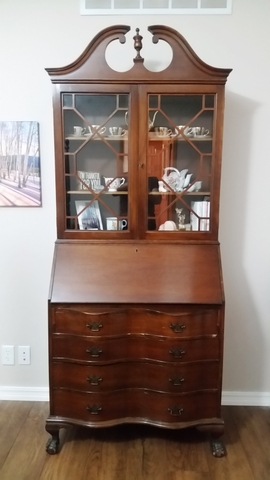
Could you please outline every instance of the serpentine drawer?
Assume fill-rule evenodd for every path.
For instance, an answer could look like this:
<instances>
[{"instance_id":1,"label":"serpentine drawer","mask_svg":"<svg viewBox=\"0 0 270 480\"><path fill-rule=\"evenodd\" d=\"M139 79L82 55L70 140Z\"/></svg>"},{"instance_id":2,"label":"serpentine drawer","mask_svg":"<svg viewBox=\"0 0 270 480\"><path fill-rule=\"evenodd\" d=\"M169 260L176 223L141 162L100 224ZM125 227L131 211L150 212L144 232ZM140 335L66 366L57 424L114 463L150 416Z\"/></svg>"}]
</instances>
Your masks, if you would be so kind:
<instances>
[{"instance_id":1,"label":"serpentine drawer","mask_svg":"<svg viewBox=\"0 0 270 480\"><path fill-rule=\"evenodd\" d=\"M133 308L121 308L99 307L99 309L88 306L74 306L63 308L59 307L54 309L53 318L53 333L69 333L75 335L117 335L127 333L140 333L156 335L192 337L193 336L213 335L218 333L219 319L218 314L216 310L206 309L186 311L188 310L167 312L153 309Z\"/></svg>"},{"instance_id":2,"label":"serpentine drawer","mask_svg":"<svg viewBox=\"0 0 270 480\"><path fill-rule=\"evenodd\" d=\"M212 418L217 416L219 412L219 395L215 392L208 391L194 394L163 394L146 391L129 390L106 393L82 393L59 389L53 389L52 394L52 403L54 406L52 415L72 419L77 419L88 423L94 426L103 422L122 423L124 419L131 420L134 424L136 421L151 422L157 422L157 424L173 424L177 422L192 421L198 420L204 418Z\"/></svg>"},{"instance_id":3,"label":"serpentine drawer","mask_svg":"<svg viewBox=\"0 0 270 480\"><path fill-rule=\"evenodd\" d=\"M195 391L207 389L216 389L218 384L219 366L218 362L205 361L199 362L176 364L156 364L145 362L129 362L107 365L89 366L66 363L53 363L51 379L53 387L60 387L87 392L108 392L114 390L121 390L133 388L138 389L144 389L174 393Z\"/></svg>"},{"instance_id":4,"label":"serpentine drawer","mask_svg":"<svg viewBox=\"0 0 270 480\"><path fill-rule=\"evenodd\" d=\"M52 340L52 356L53 360L64 360L93 363L119 362L134 361L146 359L151 359L155 361L163 362L211 360L218 360L220 355L219 342L219 338L215 336L210 338L188 339L174 339L163 337L157 337L142 335L126 335L112 339L104 337L97 338L58 334L54 334Z\"/></svg>"}]
</instances>

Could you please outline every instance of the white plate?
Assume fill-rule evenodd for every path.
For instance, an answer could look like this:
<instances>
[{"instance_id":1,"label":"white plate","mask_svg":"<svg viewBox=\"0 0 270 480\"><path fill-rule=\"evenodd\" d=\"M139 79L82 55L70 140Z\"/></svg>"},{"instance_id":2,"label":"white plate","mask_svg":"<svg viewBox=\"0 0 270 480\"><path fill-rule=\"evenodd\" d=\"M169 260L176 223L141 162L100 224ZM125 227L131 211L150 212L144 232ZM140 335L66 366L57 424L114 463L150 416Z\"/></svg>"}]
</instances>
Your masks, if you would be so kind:
<instances>
[{"instance_id":1,"label":"white plate","mask_svg":"<svg viewBox=\"0 0 270 480\"><path fill-rule=\"evenodd\" d=\"M201 139L204 138L210 138L210 135L206 134L207 135L194 135L195 140L197 138Z\"/></svg>"},{"instance_id":2,"label":"white plate","mask_svg":"<svg viewBox=\"0 0 270 480\"><path fill-rule=\"evenodd\" d=\"M125 134L123 135L109 135L108 138L114 138L119 139L120 138L124 138L128 135Z\"/></svg>"}]
</instances>

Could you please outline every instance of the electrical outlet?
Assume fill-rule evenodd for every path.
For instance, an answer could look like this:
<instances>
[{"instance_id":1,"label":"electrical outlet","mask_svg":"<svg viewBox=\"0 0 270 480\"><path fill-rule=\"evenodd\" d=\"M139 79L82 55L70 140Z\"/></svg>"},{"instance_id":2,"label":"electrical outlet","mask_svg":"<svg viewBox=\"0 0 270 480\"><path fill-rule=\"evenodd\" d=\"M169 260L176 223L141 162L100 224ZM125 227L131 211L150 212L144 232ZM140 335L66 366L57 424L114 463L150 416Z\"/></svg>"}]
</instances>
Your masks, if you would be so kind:
<instances>
[{"instance_id":1,"label":"electrical outlet","mask_svg":"<svg viewBox=\"0 0 270 480\"><path fill-rule=\"evenodd\" d=\"M19 346L18 349L18 363L21 365L28 365L31 363L30 360L30 346Z\"/></svg>"},{"instance_id":2,"label":"electrical outlet","mask_svg":"<svg viewBox=\"0 0 270 480\"><path fill-rule=\"evenodd\" d=\"M14 346L12 345L3 345L2 348L2 364L5 365L14 365Z\"/></svg>"}]
</instances>

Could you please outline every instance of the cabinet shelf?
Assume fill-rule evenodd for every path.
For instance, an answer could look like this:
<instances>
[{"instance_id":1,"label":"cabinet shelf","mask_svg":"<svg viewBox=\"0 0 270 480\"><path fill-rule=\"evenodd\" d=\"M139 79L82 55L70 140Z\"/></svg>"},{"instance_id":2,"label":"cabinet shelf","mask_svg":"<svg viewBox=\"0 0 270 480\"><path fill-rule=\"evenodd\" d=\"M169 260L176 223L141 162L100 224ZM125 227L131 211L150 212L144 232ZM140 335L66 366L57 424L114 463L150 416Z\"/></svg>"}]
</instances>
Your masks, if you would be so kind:
<instances>
[{"instance_id":1,"label":"cabinet shelf","mask_svg":"<svg viewBox=\"0 0 270 480\"><path fill-rule=\"evenodd\" d=\"M174 191L176 192L149 192L148 195L160 195L164 196L173 195L173 196L178 195L199 196L209 196L211 192L207 191L189 192L180 192Z\"/></svg>"},{"instance_id":2,"label":"cabinet shelf","mask_svg":"<svg viewBox=\"0 0 270 480\"><path fill-rule=\"evenodd\" d=\"M97 192L95 191L92 192L87 190L71 190L67 191L67 194L76 195L118 195L128 195L128 192L126 191L105 191L107 190Z\"/></svg>"},{"instance_id":3,"label":"cabinet shelf","mask_svg":"<svg viewBox=\"0 0 270 480\"><path fill-rule=\"evenodd\" d=\"M118 195L128 195L128 191L107 191L97 192L93 191L93 192L86 190L69 190L66 194L77 195ZM196 192L148 192L148 195L155 196L168 196L173 195L173 196L177 195L198 196L210 196L210 192L208 191L200 191Z\"/></svg>"},{"instance_id":4,"label":"cabinet shelf","mask_svg":"<svg viewBox=\"0 0 270 480\"><path fill-rule=\"evenodd\" d=\"M105 141L103 140L110 141L117 141L122 140L120 141L128 140L128 136L107 136L95 134L93 136L89 135L75 136L69 136L65 137L65 140L74 141L85 141L89 139L91 139L91 141Z\"/></svg>"},{"instance_id":5,"label":"cabinet shelf","mask_svg":"<svg viewBox=\"0 0 270 480\"><path fill-rule=\"evenodd\" d=\"M198 137L185 136L187 137L185 138L181 136L177 137L176 136L160 137L154 134L151 136L149 136L149 140L152 141L160 141L165 143L172 142L185 142L188 140L194 142L207 142L205 141L209 142L213 140L213 138L208 136L202 137L204 136Z\"/></svg>"},{"instance_id":6,"label":"cabinet shelf","mask_svg":"<svg viewBox=\"0 0 270 480\"><path fill-rule=\"evenodd\" d=\"M181 137L177 138L176 136L160 137L153 134L149 134L149 141L154 142L152 141L164 142L168 143L173 141L180 142L185 142L188 140L194 142L211 142L213 139L213 137L192 137L188 136L185 138ZM88 135L78 136L69 136L65 137L65 140L72 141L84 141L90 139L93 141L128 141L128 135L122 136L102 136L104 135L98 136L97 134L93 136Z\"/></svg>"}]
</instances>

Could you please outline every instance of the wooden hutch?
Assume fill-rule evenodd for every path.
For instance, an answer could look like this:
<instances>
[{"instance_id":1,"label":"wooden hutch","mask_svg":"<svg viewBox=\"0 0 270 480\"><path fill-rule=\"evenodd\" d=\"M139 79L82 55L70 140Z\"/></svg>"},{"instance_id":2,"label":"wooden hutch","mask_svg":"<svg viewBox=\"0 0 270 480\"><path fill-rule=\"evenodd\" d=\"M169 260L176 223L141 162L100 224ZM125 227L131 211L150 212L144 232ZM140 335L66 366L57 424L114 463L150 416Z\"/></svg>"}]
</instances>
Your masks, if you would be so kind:
<instances>
[{"instance_id":1,"label":"wooden hutch","mask_svg":"<svg viewBox=\"0 0 270 480\"><path fill-rule=\"evenodd\" d=\"M98 428L128 423L141 423L169 429L192 427L211 433L213 455L222 456L226 452L220 438L224 430L221 409L224 315L224 297L218 233L224 102L224 86L231 70L211 67L202 61L178 32L166 26L149 26L153 43L163 40L171 46L173 57L169 66L161 72L151 72L145 68L141 55L142 37L137 28L134 37L135 58L133 67L128 72L118 72L109 67L105 58L106 47L113 41L125 42L129 27L121 25L105 29L96 36L77 60L66 67L46 69L53 84L57 212L57 233L49 299L49 350L50 414L46 422L46 430L52 435L47 444L47 453L54 454L59 450L59 429L75 425Z\"/></svg>"}]
</instances>

